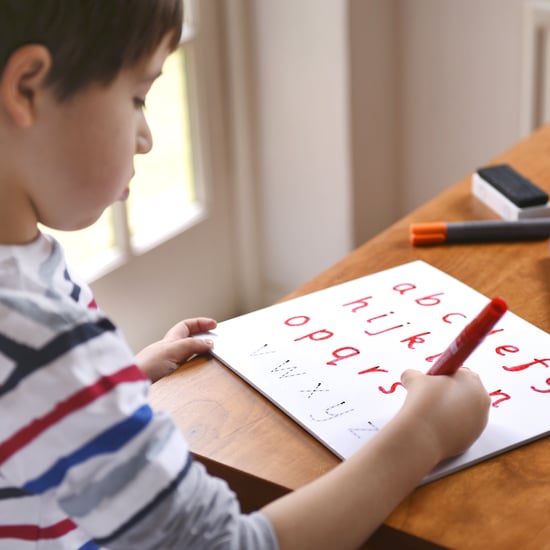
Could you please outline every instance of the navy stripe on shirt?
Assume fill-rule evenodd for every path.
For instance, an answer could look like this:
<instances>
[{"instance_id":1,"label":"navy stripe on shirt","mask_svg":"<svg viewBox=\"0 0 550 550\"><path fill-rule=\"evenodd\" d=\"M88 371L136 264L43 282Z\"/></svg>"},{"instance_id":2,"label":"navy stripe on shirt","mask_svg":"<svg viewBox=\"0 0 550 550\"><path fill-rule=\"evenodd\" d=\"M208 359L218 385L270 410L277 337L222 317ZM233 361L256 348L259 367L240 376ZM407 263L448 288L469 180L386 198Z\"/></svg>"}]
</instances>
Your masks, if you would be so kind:
<instances>
[{"instance_id":1,"label":"navy stripe on shirt","mask_svg":"<svg viewBox=\"0 0 550 550\"><path fill-rule=\"evenodd\" d=\"M12 390L24 379L35 371L59 357L68 351L107 332L111 332L117 330L112 322L105 317L95 322L89 322L78 325L70 330L60 334L41 348L35 349L0 334L0 352L15 361L17 365L0 389L0 397Z\"/></svg>"},{"instance_id":2,"label":"navy stripe on shirt","mask_svg":"<svg viewBox=\"0 0 550 550\"><path fill-rule=\"evenodd\" d=\"M101 546L108 544L118 537L122 535L132 527L137 524L146 516L168 496L174 491L175 491L180 483L185 477L189 470L193 462L193 457L189 452L185 465L174 480L164 489L158 493L154 499L114 532L106 537L99 539L95 539L96 543Z\"/></svg>"},{"instance_id":3,"label":"navy stripe on shirt","mask_svg":"<svg viewBox=\"0 0 550 550\"><path fill-rule=\"evenodd\" d=\"M4 488L0 488L0 500L11 499L31 496L30 494L23 490L19 488L15 487L6 487Z\"/></svg>"}]
</instances>

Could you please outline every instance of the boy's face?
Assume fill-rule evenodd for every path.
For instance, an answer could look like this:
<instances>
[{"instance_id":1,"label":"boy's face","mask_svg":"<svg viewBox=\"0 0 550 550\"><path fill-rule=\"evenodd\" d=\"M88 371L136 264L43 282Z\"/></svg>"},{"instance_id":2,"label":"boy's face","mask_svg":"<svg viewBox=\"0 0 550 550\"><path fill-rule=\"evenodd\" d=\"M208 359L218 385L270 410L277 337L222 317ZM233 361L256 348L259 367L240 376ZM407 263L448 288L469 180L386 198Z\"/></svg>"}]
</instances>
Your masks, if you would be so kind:
<instances>
[{"instance_id":1,"label":"boy's face","mask_svg":"<svg viewBox=\"0 0 550 550\"><path fill-rule=\"evenodd\" d=\"M109 86L93 85L83 90L67 101L59 103L51 91L43 94L39 107L41 115L34 129L35 152L29 160L34 177L26 179L30 184L27 192L37 216L37 221L56 229L71 230L83 228L93 223L109 205L118 199L125 199L129 193L128 184L134 173L133 158L135 154L147 153L152 148L152 137L143 112L143 104L146 95L153 82L160 74L164 62L169 52L167 36L152 56L134 67L122 71Z\"/></svg>"}]
</instances>

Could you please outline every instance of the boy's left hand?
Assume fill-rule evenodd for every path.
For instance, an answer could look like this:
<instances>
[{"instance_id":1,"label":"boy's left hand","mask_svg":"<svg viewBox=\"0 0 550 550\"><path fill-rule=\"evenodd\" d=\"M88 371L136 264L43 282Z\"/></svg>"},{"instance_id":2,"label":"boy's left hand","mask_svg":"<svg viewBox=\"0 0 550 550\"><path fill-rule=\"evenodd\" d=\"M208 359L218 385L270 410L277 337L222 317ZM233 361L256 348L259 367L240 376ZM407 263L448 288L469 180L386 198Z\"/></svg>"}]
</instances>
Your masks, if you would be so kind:
<instances>
[{"instance_id":1,"label":"boy's left hand","mask_svg":"<svg viewBox=\"0 0 550 550\"><path fill-rule=\"evenodd\" d=\"M214 329L218 325L215 320L203 317L184 320L179 322L167 332L163 339L148 346L138 353L135 358L136 363L153 382L171 372L194 355L209 352L213 344L211 340L190 338L191 336Z\"/></svg>"}]
</instances>

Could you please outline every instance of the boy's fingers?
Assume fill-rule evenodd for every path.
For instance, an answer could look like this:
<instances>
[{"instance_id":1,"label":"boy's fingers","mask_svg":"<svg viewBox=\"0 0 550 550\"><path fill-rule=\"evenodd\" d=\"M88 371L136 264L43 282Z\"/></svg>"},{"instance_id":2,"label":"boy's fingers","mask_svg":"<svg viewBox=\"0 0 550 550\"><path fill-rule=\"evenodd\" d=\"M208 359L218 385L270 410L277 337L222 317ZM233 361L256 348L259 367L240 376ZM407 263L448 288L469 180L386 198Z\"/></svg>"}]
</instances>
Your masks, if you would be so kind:
<instances>
[{"instance_id":1,"label":"boy's fingers","mask_svg":"<svg viewBox=\"0 0 550 550\"><path fill-rule=\"evenodd\" d=\"M412 369L407 369L401 374L401 378L400 379L406 389L410 383L416 378L423 375L420 371Z\"/></svg>"},{"instance_id":2,"label":"boy's fingers","mask_svg":"<svg viewBox=\"0 0 550 550\"><path fill-rule=\"evenodd\" d=\"M173 343L172 350L173 358L174 362L180 363L185 361L191 357L192 355L205 353L211 350L213 346L213 341L208 339L198 338L184 338Z\"/></svg>"},{"instance_id":3,"label":"boy's fingers","mask_svg":"<svg viewBox=\"0 0 550 550\"><path fill-rule=\"evenodd\" d=\"M165 335L165 339L172 340L176 340L211 330L217 326L217 322L213 319L205 317L198 317L181 321L171 328Z\"/></svg>"},{"instance_id":4,"label":"boy's fingers","mask_svg":"<svg viewBox=\"0 0 550 550\"><path fill-rule=\"evenodd\" d=\"M189 320L187 325L189 329L190 335L214 329L217 325L217 323L214 319L202 317L194 318Z\"/></svg>"}]
</instances>

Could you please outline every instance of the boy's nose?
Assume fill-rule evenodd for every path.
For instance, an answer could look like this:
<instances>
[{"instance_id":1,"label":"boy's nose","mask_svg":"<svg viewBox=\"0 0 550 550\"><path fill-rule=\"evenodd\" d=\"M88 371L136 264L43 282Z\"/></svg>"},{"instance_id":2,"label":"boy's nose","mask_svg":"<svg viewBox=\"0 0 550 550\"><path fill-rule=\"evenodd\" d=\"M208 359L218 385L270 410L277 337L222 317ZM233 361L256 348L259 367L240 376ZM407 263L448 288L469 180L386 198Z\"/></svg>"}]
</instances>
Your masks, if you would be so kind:
<instances>
[{"instance_id":1,"label":"boy's nose","mask_svg":"<svg viewBox=\"0 0 550 550\"><path fill-rule=\"evenodd\" d=\"M152 135L149 127L146 122L142 127L138 133L136 144L136 154L145 154L149 152L152 148L153 142Z\"/></svg>"}]
</instances>

